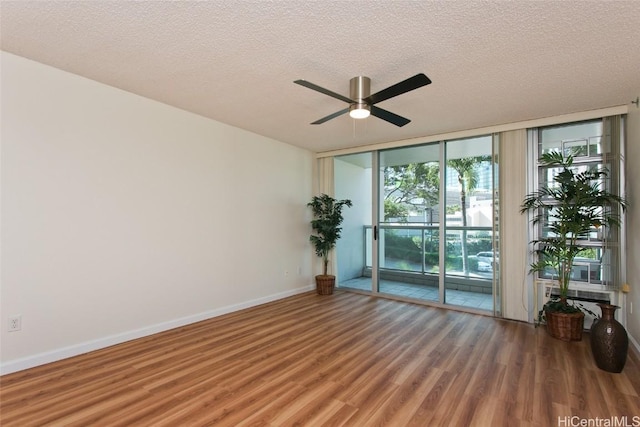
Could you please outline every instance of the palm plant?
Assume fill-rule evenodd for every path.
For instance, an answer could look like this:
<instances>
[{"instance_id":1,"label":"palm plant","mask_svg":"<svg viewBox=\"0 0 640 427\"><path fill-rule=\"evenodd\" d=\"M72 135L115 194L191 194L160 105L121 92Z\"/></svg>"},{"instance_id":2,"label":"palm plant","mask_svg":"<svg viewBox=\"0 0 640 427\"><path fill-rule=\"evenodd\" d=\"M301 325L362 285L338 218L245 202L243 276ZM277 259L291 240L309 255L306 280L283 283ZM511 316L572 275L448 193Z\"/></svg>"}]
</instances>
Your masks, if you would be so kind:
<instances>
[{"instance_id":1,"label":"palm plant","mask_svg":"<svg viewBox=\"0 0 640 427\"><path fill-rule=\"evenodd\" d=\"M346 206L351 207L352 203L349 199L341 200L337 200L332 197L322 193L320 196L314 196L311 201L306 205L312 208L314 218L311 222L312 227L316 234L310 236L310 240L314 246L317 255L323 259L323 275L327 276L329 257L329 253L335 246L339 238L342 230L340 226L343 220L342 209Z\"/></svg>"},{"instance_id":2,"label":"palm plant","mask_svg":"<svg viewBox=\"0 0 640 427\"><path fill-rule=\"evenodd\" d=\"M526 196L521 207L521 213L533 212L532 223L544 223L549 231L547 236L536 239L531 242L538 257L531 267L530 272L542 272L551 270L558 279L559 297L548 302L543 309L568 313L581 311L579 307L566 303L574 260L585 248L580 245L580 240L587 239L594 230L619 226L620 222L619 207L624 211L627 202L621 197L601 188L601 184L608 175L607 169L589 169L579 173L573 165L573 155L564 156L561 152L551 152L541 155L540 164L546 167L557 167L562 169L554 176L552 185L544 187Z\"/></svg>"}]
</instances>

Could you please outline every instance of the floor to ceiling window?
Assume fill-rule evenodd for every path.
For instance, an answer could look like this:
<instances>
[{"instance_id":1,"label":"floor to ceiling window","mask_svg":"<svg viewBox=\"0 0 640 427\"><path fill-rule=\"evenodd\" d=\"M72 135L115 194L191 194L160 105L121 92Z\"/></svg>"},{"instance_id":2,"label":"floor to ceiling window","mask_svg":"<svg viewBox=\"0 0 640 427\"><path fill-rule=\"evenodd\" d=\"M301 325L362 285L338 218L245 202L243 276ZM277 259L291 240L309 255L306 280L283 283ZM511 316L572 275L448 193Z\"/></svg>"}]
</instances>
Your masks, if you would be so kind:
<instances>
[{"instance_id":1,"label":"floor to ceiling window","mask_svg":"<svg viewBox=\"0 0 640 427\"><path fill-rule=\"evenodd\" d=\"M360 198L367 206L351 209L345 222L343 237L338 244L338 286L404 298L456 305L478 310L493 311L499 256L493 249L496 243L494 202L495 168L492 136L444 142L335 157L334 165L336 196L340 198Z\"/></svg>"},{"instance_id":2,"label":"floor to ceiling window","mask_svg":"<svg viewBox=\"0 0 640 427\"><path fill-rule=\"evenodd\" d=\"M379 166L380 186L378 198L380 207L378 259L379 275L379 292L387 294L439 302L439 237L440 217L439 213L440 197L440 148L438 143L421 146L386 150L379 152Z\"/></svg>"},{"instance_id":3,"label":"floor to ceiling window","mask_svg":"<svg viewBox=\"0 0 640 427\"><path fill-rule=\"evenodd\" d=\"M456 305L470 306L470 302L482 309L493 310L494 273L499 263L499 254L494 249L494 190L493 141L492 135L446 142L445 147L445 220L446 237L444 262L445 268L445 302ZM462 295L459 291L466 291Z\"/></svg>"}]
</instances>

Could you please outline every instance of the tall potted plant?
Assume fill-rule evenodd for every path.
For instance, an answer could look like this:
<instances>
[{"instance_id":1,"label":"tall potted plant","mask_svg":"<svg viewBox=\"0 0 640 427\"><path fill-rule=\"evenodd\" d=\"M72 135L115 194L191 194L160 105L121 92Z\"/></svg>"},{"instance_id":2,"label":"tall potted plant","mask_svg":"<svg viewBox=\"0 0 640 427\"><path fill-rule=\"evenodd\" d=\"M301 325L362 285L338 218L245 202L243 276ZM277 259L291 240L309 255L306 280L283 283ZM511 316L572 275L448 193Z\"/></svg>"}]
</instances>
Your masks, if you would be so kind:
<instances>
[{"instance_id":1,"label":"tall potted plant","mask_svg":"<svg viewBox=\"0 0 640 427\"><path fill-rule=\"evenodd\" d=\"M352 203L349 199L341 200L337 200L330 196L325 194L312 197L312 201L306 205L312 208L313 217L311 225L315 233L310 236L310 241L314 246L317 256L322 258L323 262L323 275L316 275L316 286L318 294L323 295L327 295L332 294L335 286L335 276L328 273L329 254L336 244L342 230L340 226L343 221L342 211L345 206L352 207Z\"/></svg>"},{"instance_id":2,"label":"tall potted plant","mask_svg":"<svg viewBox=\"0 0 640 427\"><path fill-rule=\"evenodd\" d=\"M584 324L584 308L567 300L570 281L575 257L585 250L580 241L588 238L592 231L619 226L620 222L618 211L626 209L626 200L600 187L601 183L608 175L608 171L601 169L589 169L580 173L573 165L573 157L559 152L550 152L542 155L539 163L546 167L555 167L560 169L549 186L540 189L526 196L521 207L521 213L529 212L533 213L532 222L544 224L548 231L547 235L531 241L538 260L531 265L530 273L549 271L557 278L559 296L550 299L543 307L538 316L538 321L546 321L547 330L553 337L566 341L580 341Z\"/></svg>"}]
</instances>

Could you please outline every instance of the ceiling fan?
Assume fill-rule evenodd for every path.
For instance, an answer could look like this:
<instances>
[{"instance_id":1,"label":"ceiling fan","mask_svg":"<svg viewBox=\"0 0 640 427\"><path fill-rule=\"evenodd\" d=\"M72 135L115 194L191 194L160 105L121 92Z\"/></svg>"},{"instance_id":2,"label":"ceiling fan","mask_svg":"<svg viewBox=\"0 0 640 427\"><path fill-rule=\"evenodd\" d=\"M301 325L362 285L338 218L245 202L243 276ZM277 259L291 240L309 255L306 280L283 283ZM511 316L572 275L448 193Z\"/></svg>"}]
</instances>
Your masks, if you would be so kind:
<instances>
[{"instance_id":1,"label":"ceiling fan","mask_svg":"<svg viewBox=\"0 0 640 427\"><path fill-rule=\"evenodd\" d=\"M401 127L409 123L410 120L378 107L374 105L380 102L416 89L431 83L431 80L424 74L421 73L393 85L371 95L370 92L370 78L363 76L354 77L350 81L350 96L349 98L314 84L305 80L296 80L295 83L348 103L349 107L315 121L310 124L321 124L325 122L348 112L353 119L367 118L370 114L395 125Z\"/></svg>"}]
</instances>

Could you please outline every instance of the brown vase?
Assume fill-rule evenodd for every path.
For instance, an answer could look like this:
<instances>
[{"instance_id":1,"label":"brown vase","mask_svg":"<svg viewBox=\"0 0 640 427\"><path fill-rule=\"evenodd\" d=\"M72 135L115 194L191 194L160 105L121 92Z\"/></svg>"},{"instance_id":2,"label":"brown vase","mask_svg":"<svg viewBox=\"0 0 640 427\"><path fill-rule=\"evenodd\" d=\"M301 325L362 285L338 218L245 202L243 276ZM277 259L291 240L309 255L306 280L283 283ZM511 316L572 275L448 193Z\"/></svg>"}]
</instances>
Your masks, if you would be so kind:
<instances>
[{"instance_id":1,"label":"brown vase","mask_svg":"<svg viewBox=\"0 0 640 427\"><path fill-rule=\"evenodd\" d=\"M620 307L608 304L597 304L601 309L602 313L602 317L594 322L591 328L591 347L593 356L599 368L608 372L618 373L622 371L626 361L628 349L628 336L624 327L614 318L615 310Z\"/></svg>"},{"instance_id":2,"label":"brown vase","mask_svg":"<svg viewBox=\"0 0 640 427\"><path fill-rule=\"evenodd\" d=\"M315 275L316 283L316 290L319 295L329 295L333 294L334 289L335 285L335 275Z\"/></svg>"}]
</instances>

